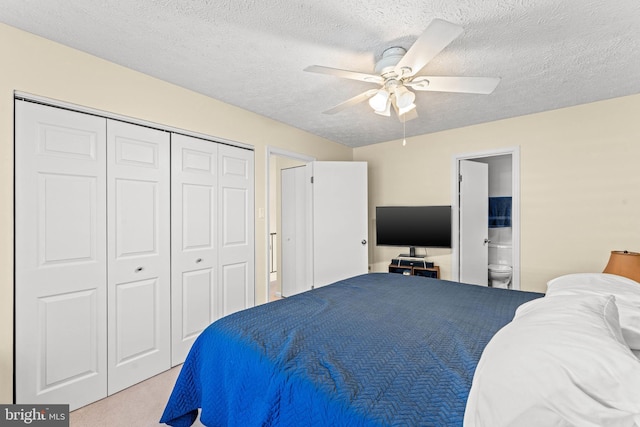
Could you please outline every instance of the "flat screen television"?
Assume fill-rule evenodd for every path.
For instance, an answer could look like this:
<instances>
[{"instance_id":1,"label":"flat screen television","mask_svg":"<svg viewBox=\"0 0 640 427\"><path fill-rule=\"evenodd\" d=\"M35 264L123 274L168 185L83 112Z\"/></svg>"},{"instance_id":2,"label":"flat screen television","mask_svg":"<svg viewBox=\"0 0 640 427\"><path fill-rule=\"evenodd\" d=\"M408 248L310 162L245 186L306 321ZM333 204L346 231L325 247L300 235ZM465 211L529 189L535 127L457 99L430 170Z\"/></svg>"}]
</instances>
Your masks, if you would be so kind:
<instances>
[{"instance_id":1,"label":"flat screen television","mask_svg":"<svg viewBox=\"0 0 640 427\"><path fill-rule=\"evenodd\" d=\"M376 244L380 246L402 246L411 248L408 256L415 257L415 247L434 248L451 248L451 235L452 213L451 206L377 206L376 211Z\"/></svg>"}]
</instances>

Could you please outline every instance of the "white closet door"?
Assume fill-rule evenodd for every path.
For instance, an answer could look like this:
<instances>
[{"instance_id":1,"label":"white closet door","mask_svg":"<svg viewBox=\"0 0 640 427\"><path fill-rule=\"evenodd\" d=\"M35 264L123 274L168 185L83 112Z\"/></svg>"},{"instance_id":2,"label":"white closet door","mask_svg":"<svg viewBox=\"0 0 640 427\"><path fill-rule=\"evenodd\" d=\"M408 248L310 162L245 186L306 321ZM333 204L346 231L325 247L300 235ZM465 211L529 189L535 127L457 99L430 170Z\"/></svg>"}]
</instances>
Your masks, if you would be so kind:
<instances>
[{"instance_id":1,"label":"white closet door","mask_svg":"<svg viewBox=\"0 0 640 427\"><path fill-rule=\"evenodd\" d=\"M172 365L174 366L184 361L195 339L201 331L220 316L217 298L217 220L217 143L173 133L171 142L172 230L172 287L171 291L172 305Z\"/></svg>"},{"instance_id":2,"label":"white closet door","mask_svg":"<svg viewBox=\"0 0 640 427\"><path fill-rule=\"evenodd\" d=\"M218 216L219 244L219 290L220 312L222 316L250 307L254 306L254 249L254 155L253 151L221 144L218 152L219 196Z\"/></svg>"},{"instance_id":3,"label":"white closet door","mask_svg":"<svg viewBox=\"0 0 640 427\"><path fill-rule=\"evenodd\" d=\"M111 394L170 368L170 161L170 133L112 120L108 120L107 176L108 226L108 392Z\"/></svg>"},{"instance_id":4,"label":"white closet door","mask_svg":"<svg viewBox=\"0 0 640 427\"><path fill-rule=\"evenodd\" d=\"M106 180L105 166L106 120L98 117L16 100L15 159L15 233L16 403L69 403L71 410L107 396L106 254Z\"/></svg>"}]
</instances>

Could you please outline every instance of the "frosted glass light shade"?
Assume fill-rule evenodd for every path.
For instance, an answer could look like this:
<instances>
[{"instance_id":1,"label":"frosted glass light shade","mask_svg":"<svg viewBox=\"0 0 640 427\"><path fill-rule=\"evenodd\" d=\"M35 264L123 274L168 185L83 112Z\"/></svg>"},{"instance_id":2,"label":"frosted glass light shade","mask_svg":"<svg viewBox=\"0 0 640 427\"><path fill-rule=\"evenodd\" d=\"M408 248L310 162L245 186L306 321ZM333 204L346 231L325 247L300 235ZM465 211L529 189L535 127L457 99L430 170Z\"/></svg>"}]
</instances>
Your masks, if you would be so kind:
<instances>
[{"instance_id":1,"label":"frosted glass light shade","mask_svg":"<svg viewBox=\"0 0 640 427\"><path fill-rule=\"evenodd\" d=\"M389 97L389 93L385 89L380 89L374 96L369 99L369 105L377 112L384 112L386 108Z\"/></svg>"},{"instance_id":2,"label":"frosted glass light shade","mask_svg":"<svg viewBox=\"0 0 640 427\"><path fill-rule=\"evenodd\" d=\"M391 106L391 99L388 99L384 110L381 111L375 110L374 111L376 114L384 116L390 116Z\"/></svg>"},{"instance_id":3,"label":"frosted glass light shade","mask_svg":"<svg viewBox=\"0 0 640 427\"><path fill-rule=\"evenodd\" d=\"M399 107L398 110L398 115L401 116L417 107L416 106L416 105L412 103L406 107L402 108Z\"/></svg>"},{"instance_id":4,"label":"frosted glass light shade","mask_svg":"<svg viewBox=\"0 0 640 427\"><path fill-rule=\"evenodd\" d=\"M396 104L400 110L406 109L411 106L414 102L415 98L415 94L407 89L403 85L395 89Z\"/></svg>"}]
</instances>

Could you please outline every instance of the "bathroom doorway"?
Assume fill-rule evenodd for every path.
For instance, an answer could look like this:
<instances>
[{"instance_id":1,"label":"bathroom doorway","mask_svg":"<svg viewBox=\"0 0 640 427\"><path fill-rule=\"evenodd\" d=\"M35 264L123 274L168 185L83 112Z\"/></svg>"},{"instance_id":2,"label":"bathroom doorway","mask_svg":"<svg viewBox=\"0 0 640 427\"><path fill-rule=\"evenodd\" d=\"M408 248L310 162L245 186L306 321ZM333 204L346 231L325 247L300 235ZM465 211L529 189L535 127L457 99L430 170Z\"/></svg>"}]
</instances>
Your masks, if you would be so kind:
<instances>
[{"instance_id":1,"label":"bathroom doorway","mask_svg":"<svg viewBox=\"0 0 640 427\"><path fill-rule=\"evenodd\" d=\"M460 281L462 277L471 277L466 273L468 268L481 268L483 271L476 271L476 276L486 274L486 281L477 284L491 284L489 277L489 266L491 264L494 278L497 263L502 268L510 267L510 276L507 287L520 290L520 179L519 146L489 151L454 155L453 159L452 194L453 207L452 280ZM461 171L465 161L487 164L487 188L482 190L489 196L486 202L487 218L480 223L481 230L467 226L461 226L461 209L465 209L465 196L461 189ZM476 245L479 251L485 250L484 257L487 261L486 266L471 265L476 258L465 257L461 251L466 249L465 238L483 235ZM494 281L495 286L499 281Z\"/></svg>"}]
</instances>

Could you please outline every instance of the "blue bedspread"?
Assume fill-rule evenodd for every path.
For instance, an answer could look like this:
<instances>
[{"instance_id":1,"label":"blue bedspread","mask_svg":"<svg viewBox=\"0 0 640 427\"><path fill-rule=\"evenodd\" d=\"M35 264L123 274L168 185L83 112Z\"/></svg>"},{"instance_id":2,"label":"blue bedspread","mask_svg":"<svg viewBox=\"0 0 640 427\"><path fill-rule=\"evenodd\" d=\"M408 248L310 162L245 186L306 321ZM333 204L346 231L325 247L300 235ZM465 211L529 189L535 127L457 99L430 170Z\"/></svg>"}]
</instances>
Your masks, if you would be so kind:
<instances>
[{"instance_id":1,"label":"blue bedspread","mask_svg":"<svg viewBox=\"0 0 640 427\"><path fill-rule=\"evenodd\" d=\"M210 325L195 342L182 369L161 420L173 426L192 425L201 407L201 422L208 426L387 426L398 425L421 426L460 426L475 369L484 348L492 336L511 319L519 305L543 294L488 288L420 277L383 273L373 273L352 278L324 287L227 316Z\"/></svg>"}]
</instances>

